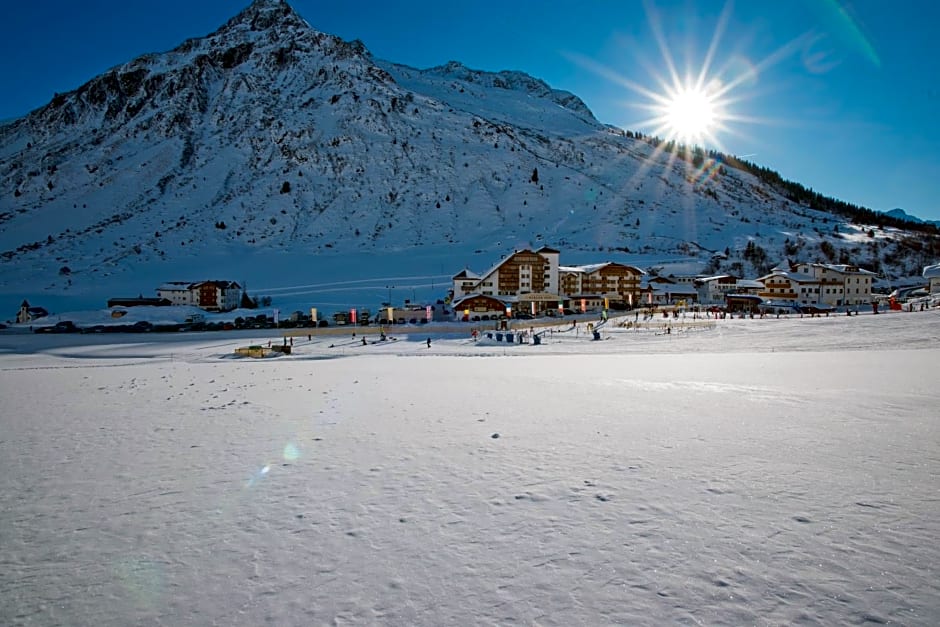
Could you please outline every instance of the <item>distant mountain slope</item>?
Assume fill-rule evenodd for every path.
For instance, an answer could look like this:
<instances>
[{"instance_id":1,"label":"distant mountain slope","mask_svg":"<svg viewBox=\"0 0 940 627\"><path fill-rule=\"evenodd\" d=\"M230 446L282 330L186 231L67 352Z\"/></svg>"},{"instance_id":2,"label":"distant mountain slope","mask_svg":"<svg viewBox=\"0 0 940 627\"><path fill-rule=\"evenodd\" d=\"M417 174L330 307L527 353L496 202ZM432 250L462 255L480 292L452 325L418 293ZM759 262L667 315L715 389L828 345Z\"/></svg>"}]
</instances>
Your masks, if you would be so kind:
<instances>
[{"instance_id":1,"label":"distant mountain slope","mask_svg":"<svg viewBox=\"0 0 940 627\"><path fill-rule=\"evenodd\" d=\"M932 225L936 227L940 227L940 221L935 221L923 220L917 217L911 215L899 208L895 208L883 213L893 218L917 224L925 224Z\"/></svg>"},{"instance_id":2,"label":"distant mountain slope","mask_svg":"<svg viewBox=\"0 0 940 627\"><path fill-rule=\"evenodd\" d=\"M602 261L614 254L668 259L678 257L708 271L761 272L784 256L854 262L894 274L917 273L938 247L909 244L934 240L894 228L879 229L803 205L753 174L712 160L682 159L655 141L599 123L580 99L519 72L482 73L454 62L424 71L372 58L363 45L315 31L283 1L257 0L215 32L161 54L148 54L112 69L22 118L0 126L0 291L11 300L21 293L98 294L129 283L144 271L167 278L255 278L254 282L292 284L293 276L265 277L255 260L259 251L287 256L296 261L285 265L306 278L318 276L319 258L357 254L397 259L428 258L445 273L471 262L476 251L489 255L485 266L515 247L547 245ZM170 274L192 267L189 277Z\"/></svg>"}]
</instances>

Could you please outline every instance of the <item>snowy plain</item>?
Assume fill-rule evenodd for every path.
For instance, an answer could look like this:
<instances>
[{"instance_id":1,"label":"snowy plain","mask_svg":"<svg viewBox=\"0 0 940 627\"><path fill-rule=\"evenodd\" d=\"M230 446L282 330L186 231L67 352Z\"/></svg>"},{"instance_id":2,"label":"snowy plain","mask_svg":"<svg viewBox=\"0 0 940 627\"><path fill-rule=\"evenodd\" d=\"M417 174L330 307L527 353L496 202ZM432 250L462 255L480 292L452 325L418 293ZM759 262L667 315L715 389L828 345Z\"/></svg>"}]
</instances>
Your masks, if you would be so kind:
<instances>
[{"instance_id":1,"label":"snowy plain","mask_svg":"<svg viewBox=\"0 0 940 627\"><path fill-rule=\"evenodd\" d=\"M291 355L259 360L233 358L234 347L281 340L276 331L127 335L43 335L0 333L0 623L6 625L439 625L878 624L933 625L940 623L940 383L940 308L925 312L676 322L668 335L658 323L640 330L604 325L600 342L583 333L547 333L541 346L473 342L467 334L413 335L363 346L359 337L296 337Z\"/></svg>"}]
</instances>

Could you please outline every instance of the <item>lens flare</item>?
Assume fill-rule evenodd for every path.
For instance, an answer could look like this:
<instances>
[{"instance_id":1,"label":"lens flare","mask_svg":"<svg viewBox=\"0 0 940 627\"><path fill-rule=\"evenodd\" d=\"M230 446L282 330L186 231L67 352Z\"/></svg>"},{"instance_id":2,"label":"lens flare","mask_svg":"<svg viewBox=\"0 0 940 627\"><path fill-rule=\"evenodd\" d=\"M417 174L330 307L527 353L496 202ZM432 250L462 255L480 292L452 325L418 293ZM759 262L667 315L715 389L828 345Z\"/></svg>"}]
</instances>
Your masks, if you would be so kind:
<instances>
[{"instance_id":1,"label":"lens flare","mask_svg":"<svg viewBox=\"0 0 940 627\"><path fill-rule=\"evenodd\" d=\"M269 473L270 469L270 465L265 465L253 474L251 478L247 481L246 487L251 488L259 482Z\"/></svg>"},{"instance_id":2,"label":"lens flare","mask_svg":"<svg viewBox=\"0 0 940 627\"><path fill-rule=\"evenodd\" d=\"M300 456L300 452L297 446L290 442L285 445L283 452L283 458L287 461L296 461Z\"/></svg>"}]
</instances>

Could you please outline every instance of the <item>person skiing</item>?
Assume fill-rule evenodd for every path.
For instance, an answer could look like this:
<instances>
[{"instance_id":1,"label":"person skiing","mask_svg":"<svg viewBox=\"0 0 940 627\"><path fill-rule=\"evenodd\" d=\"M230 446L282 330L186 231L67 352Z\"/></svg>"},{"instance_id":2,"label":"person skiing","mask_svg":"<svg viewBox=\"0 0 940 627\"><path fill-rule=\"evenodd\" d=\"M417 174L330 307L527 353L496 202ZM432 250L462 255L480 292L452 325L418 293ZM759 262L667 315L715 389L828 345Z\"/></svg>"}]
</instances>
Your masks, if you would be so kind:
<instances>
[{"instance_id":1,"label":"person skiing","mask_svg":"<svg viewBox=\"0 0 940 627\"><path fill-rule=\"evenodd\" d=\"M431 339L429 336L426 341L427 343L427 347L430 348L431 344Z\"/></svg>"}]
</instances>

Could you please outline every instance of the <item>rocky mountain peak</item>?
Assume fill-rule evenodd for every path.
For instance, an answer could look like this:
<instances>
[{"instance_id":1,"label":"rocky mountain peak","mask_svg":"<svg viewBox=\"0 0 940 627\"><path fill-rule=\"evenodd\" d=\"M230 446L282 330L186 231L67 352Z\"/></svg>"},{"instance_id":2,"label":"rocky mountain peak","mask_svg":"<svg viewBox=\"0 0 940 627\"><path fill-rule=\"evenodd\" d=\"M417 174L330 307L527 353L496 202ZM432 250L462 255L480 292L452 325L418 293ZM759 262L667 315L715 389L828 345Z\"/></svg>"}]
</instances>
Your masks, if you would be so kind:
<instances>
[{"instance_id":1,"label":"rocky mountain peak","mask_svg":"<svg viewBox=\"0 0 940 627\"><path fill-rule=\"evenodd\" d=\"M247 28L252 31L262 31L277 27L309 27L305 21L298 15L288 3L283 0L254 0L251 4L226 23L219 31L223 31L243 28Z\"/></svg>"}]
</instances>

